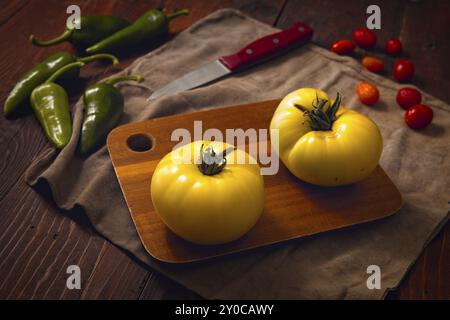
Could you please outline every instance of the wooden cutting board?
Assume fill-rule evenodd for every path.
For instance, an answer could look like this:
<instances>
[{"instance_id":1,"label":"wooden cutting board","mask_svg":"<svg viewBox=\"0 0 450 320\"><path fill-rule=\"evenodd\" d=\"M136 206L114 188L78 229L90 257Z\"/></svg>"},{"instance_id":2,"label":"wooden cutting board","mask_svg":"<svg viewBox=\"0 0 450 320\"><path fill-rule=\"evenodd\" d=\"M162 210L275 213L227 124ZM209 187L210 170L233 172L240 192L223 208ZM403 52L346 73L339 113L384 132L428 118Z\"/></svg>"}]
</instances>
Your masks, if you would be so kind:
<instances>
[{"instance_id":1,"label":"wooden cutting board","mask_svg":"<svg viewBox=\"0 0 450 320\"><path fill-rule=\"evenodd\" d=\"M113 130L109 135L107 141L108 148L116 174L138 233L144 246L150 255L159 260L172 263L190 262L250 249L371 221L392 215L401 207L402 201L401 194L380 166L365 180L353 185L338 187L319 187L302 182L292 175L280 161L280 169L276 175L264 176L265 190L265 207L261 218L252 230L240 239L228 244L211 246L197 245L179 238L166 227L158 216L153 207L150 195L150 185L153 171L161 158L173 149L179 141L171 141L171 133L178 128L187 128L192 134L195 120L202 120L203 132L209 128L217 128L224 132L228 128L257 129L268 128L272 115L280 100L269 101L166 117L121 126Z\"/></svg>"}]
</instances>

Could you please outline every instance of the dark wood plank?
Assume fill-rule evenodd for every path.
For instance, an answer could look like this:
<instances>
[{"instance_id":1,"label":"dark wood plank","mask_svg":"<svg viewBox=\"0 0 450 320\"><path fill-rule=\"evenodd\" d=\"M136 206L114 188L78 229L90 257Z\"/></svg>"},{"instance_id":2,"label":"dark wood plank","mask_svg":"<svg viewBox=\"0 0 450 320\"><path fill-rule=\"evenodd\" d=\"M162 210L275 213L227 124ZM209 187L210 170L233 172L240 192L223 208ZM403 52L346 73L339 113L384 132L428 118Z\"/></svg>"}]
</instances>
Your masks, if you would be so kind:
<instances>
[{"instance_id":1,"label":"dark wood plank","mask_svg":"<svg viewBox=\"0 0 450 320\"><path fill-rule=\"evenodd\" d=\"M154 272L149 275L149 276L139 298L141 300L159 300L163 299L184 300L195 300L202 299L200 296L177 283L170 279L169 279L164 276Z\"/></svg>"},{"instance_id":2,"label":"dark wood plank","mask_svg":"<svg viewBox=\"0 0 450 320\"><path fill-rule=\"evenodd\" d=\"M0 227L3 231L0 238L0 299L91 299L95 298L108 299L137 299L144 286L145 281L152 273L95 232L81 210L62 212L48 199L41 196L22 182L18 182L0 205L2 220ZM66 286L67 275L66 270L69 265L77 265L81 268L82 290L68 290Z\"/></svg>"},{"instance_id":3,"label":"dark wood plank","mask_svg":"<svg viewBox=\"0 0 450 320\"><path fill-rule=\"evenodd\" d=\"M313 41L318 44L327 48L335 41L339 39L352 39L352 32L355 28L365 26L366 22L366 7L374 2L368 0L358 1L341 1L338 3L332 0L297 0L288 2L277 24L278 27L283 28L289 26L294 20L302 20L311 24L315 30ZM402 22L399 18L403 15L404 5L402 1L395 1L383 0L376 3L381 7L382 25L382 29L376 31L378 40L376 50L382 50L385 42L390 36L398 36Z\"/></svg>"},{"instance_id":4,"label":"dark wood plank","mask_svg":"<svg viewBox=\"0 0 450 320\"><path fill-rule=\"evenodd\" d=\"M1 6L0 9L0 26L7 22L10 19L18 12L26 6L30 0L16 0L12 1L3 1Z\"/></svg>"},{"instance_id":5,"label":"dark wood plank","mask_svg":"<svg viewBox=\"0 0 450 320\"><path fill-rule=\"evenodd\" d=\"M105 247L103 254L99 258L98 263L89 278L80 299L137 299L144 287L146 280L155 273L152 271L148 270L134 259L129 257L116 247L108 243Z\"/></svg>"},{"instance_id":6,"label":"dark wood plank","mask_svg":"<svg viewBox=\"0 0 450 320\"><path fill-rule=\"evenodd\" d=\"M65 10L72 1L32 1L0 28L0 38L9 43L8 47L0 52L0 80L4 84L0 90L0 104L2 105L17 79L34 65L52 53L62 50L72 50L68 44L62 44L49 48L40 48L32 46L28 41L28 36L32 33L45 37L55 36L55 31L64 28L66 17ZM2 183L0 187L0 200L17 180L29 164L32 158L36 156L43 147L47 145L40 128L33 116L29 116L13 120L7 120L1 111L0 122L0 142L2 146L2 151L0 155L0 179ZM116 2L105 2L99 0L95 1L80 1L80 6L85 13L112 14L115 10L122 11L130 4L126 1ZM94 75L100 75L104 73L105 66L100 63L87 66L83 73L84 78ZM87 79L85 79L68 89L73 102L78 98ZM43 19L40 9L45 3L47 19ZM110 5L101 7L101 3Z\"/></svg>"},{"instance_id":7,"label":"dark wood plank","mask_svg":"<svg viewBox=\"0 0 450 320\"><path fill-rule=\"evenodd\" d=\"M450 54L450 22L449 18L450 6L450 1L431 0L416 2L409 1L405 7L403 16L401 29L399 34L408 55L415 64L416 74L413 82L423 90L449 103L450 99L450 65L448 61Z\"/></svg>"},{"instance_id":8,"label":"dark wood plank","mask_svg":"<svg viewBox=\"0 0 450 320\"><path fill-rule=\"evenodd\" d=\"M4 271L0 277L0 296L7 298L80 298L84 291L66 289L66 269L69 264L77 264L82 268L83 286L96 287L89 282L96 279L91 274L106 252L113 250L116 254L115 260L131 261L123 252L93 232L91 226L78 218L71 219L46 199L42 199L35 191L24 184L22 174L31 161L48 144L34 118L30 116L12 121L4 119L3 115L0 119L1 164L0 169L0 199L5 198L0 203L2 245L0 270ZM33 1L0 28L0 36L4 39L8 38L15 49L2 51L0 66L5 84L1 93L2 102L18 77L34 64L54 51L71 49L66 43L47 49L32 47L25 39L32 31L43 37L50 37L65 24L65 10L70 1ZM108 2L98 0L78 2L84 14L120 14L133 4L128 1ZM84 77L94 76L92 82L104 73L101 64L83 71ZM72 101L76 100L81 92L75 87L68 90L72 93ZM46 6L46 12L50 19L42 19L40 8ZM149 271L140 269L140 273L135 276L140 279L147 276ZM115 290L118 295L127 296L121 290ZM135 274L130 273L128 280ZM23 58L18 61L17 56Z\"/></svg>"},{"instance_id":9,"label":"dark wood plank","mask_svg":"<svg viewBox=\"0 0 450 320\"><path fill-rule=\"evenodd\" d=\"M235 8L252 17L268 24L274 24L278 15L283 7L285 0L222 0L200 1L178 0L167 0L163 2L165 7L169 12L177 8L188 8L190 12L189 16L182 19L174 20L172 24L172 28L173 32L178 32L186 28L202 18L217 10L224 8Z\"/></svg>"},{"instance_id":10,"label":"dark wood plank","mask_svg":"<svg viewBox=\"0 0 450 320\"><path fill-rule=\"evenodd\" d=\"M2 201L15 183L18 182L21 175L28 166L33 158L45 147L49 145L47 140L41 132L39 126L33 118L29 117L17 123L6 124L0 125L0 143L1 147L0 158L0 181L3 181L0 185L0 201Z\"/></svg>"},{"instance_id":11,"label":"dark wood plank","mask_svg":"<svg viewBox=\"0 0 450 320\"><path fill-rule=\"evenodd\" d=\"M49 201L40 197L36 192L19 180L0 204L0 211L2 215L0 227L2 231L0 238L0 295L1 299L10 298L22 298L26 299L35 298L58 298L65 289L66 269L70 264L78 264L84 273L89 274L95 266L94 261L105 241L97 235L80 220L76 221L64 214Z\"/></svg>"}]
</instances>

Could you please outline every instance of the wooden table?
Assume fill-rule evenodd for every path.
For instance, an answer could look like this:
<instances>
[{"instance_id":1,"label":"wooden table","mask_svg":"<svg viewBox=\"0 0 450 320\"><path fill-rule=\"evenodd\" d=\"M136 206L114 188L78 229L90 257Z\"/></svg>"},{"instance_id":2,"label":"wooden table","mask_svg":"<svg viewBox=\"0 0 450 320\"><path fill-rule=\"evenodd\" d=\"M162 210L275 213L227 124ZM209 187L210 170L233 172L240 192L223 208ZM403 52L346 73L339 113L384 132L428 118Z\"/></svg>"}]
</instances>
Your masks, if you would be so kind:
<instances>
[{"instance_id":1,"label":"wooden table","mask_svg":"<svg viewBox=\"0 0 450 320\"><path fill-rule=\"evenodd\" d=\"M41 196L23 182L24 172L30 163L49 144L32 115L11 122L1 115L0 120L0 298L20 299L113 299L198 298L195 294L149 269L97 234L93 229L81 211L65 212L55 207L51 200ZM84 15L93 14L102 15L113 14L134 20L147 9L161 5L159 0L112 1L102 0L81 1L41 0L1 0L0 5L0 36L2 48L0 52L1 106L19 76L51 53L60 50L72 50L67 43L46 49L35 48L26 40L32 32L45 38L53 36L61 30L67 18L66 9L69 4L79 4ZM450 1L377 1L381 8L382 20L379 43L383 43L391 36L399 36L408 54L413 60L417 70L414 83L431 94L450 102L450 72L449 23ZM350 36L353 29L365 24L365 10L372 1L284 0L224 0L184 1L170 0L161 2L169 9L188 7L191 11L190 16L173 21L171 29L175 34L199 19L220 8L234 7L266 23L282 28L289 26L296 18L311 23L315 28L314 42L328 48L333 40ZM396 291L390 294L388 298L418 299L427 298L450 299L450 228L448 224L425 250ZM73 102L77 99L87 81L92 82L114 72L99 65L91 65L82 72L86 81L69 90ZM82 271L82 290L66 290L66 267L72 264L78 264ZM139 54L123 59L122 68L130 64Z\"/></svg>"}]
</instances>

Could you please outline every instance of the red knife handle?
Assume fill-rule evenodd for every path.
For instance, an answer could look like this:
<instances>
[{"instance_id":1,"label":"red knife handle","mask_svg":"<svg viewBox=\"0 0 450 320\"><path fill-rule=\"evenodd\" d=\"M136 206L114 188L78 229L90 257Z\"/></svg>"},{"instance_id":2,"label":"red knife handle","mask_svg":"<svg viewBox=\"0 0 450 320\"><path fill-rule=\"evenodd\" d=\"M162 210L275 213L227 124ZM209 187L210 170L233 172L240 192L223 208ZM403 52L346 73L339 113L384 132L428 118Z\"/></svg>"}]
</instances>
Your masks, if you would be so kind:
<instances>
[{"instance_id":1,"label":"red knife handle","mask_svg":"<svg viewBox=\"0 0 450 320\"><path fill-rule=\"evenodd\" d=\"M231 71L237 71L237 70L259 62L282 52L286 49L295 45L303 43L311 38L313 34L313 29L308 24L301 22L295 22L290 28L261 38L251 43L236 53L229 55L220 57L219 61L227 67Z\"/></svg>"}]
</instances>

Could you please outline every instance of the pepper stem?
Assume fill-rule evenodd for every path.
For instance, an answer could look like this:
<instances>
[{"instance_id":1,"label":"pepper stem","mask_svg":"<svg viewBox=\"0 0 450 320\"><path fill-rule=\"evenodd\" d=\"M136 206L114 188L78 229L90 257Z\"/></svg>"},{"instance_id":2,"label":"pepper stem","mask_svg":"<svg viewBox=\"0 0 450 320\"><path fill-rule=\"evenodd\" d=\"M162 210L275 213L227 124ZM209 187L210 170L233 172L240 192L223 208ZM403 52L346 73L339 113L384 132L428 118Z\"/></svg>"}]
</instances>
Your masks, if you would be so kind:
<instances>
[{"instance_id":1,"label":"pepper stem","mask_svg":"<svg viewBox=\"0 0 450 320\"><path fill-rule=\"evenodd\" d=\"M48 40L42 40L38 38L31 34L29 39L32 44L37 46L44 47L50 46L56 44L66 41L70 39L74 31L74 29L70 29L72 30L66 30L60 35L52 39Z\"/></svg>"},{"instance_id":2,"label":"pepper stem","mask_svg":"<svg viewBox=\"0 0 450 320\"><path fill-rule=\"evenodd\" d=\"M184 16L189 15L189 10L187 9L183 9L181 10L176 10L173 12L166 15L167 19L170 20L179 16Z\"/></svg>"},{"instance_id":3,"label":"pepper stem","mask_svg":"<svg viewBox=\"0 0 450 320\"><path fill-rule=\"evenodd\" d=\"M125 76L119 76L109 79L106 81L104 82L113 85L119 82L126 81L134 81L141 82L145 79L142 76L138 75L129 75Z\"/></svg>"},{"instance_id":4,"label":"pepper stem","mask_svg":"<svg viewBox=\"0 0 450 320\"><path fill-rule=\"evenodd\" d=\"M45 83L49 83L53 82L64 73L69 70L75 68L80 68L84 66L86 64L82 62L73 62L62 67L53 73L45 82Z\"/></svg>"},{"instance_id":5,"label":"pepper stem","mask_svg":"<svg viewBox=\"0 0 450 320\"><path fill-rule=\"evenodd\" d=\"M236 148L234 147L230 147L226 149L219 155L215 152L212 146L208 146L205 150L203 150L204 144L202 144L200 150L200 162L201 162L198 166L199 170L205 175L211 176L219 173L225 168L227 161L225 156Z\"/></svg>"},{"instance_id":6,"label":"pepper stem","mask_svg":"<svg viewBox=\"0 0 450 320\"><path fill-rule=\"evenodd\" d=\"M89 56L88 56L81 58L77 58L77 61L85 63L89 63L95 60L102 59L108 59L112 61L114 67L120 63L118 59L118 58L113 55L109 54L102 53L100 54L96 54Z\"/></svg>"}]
</instances>

